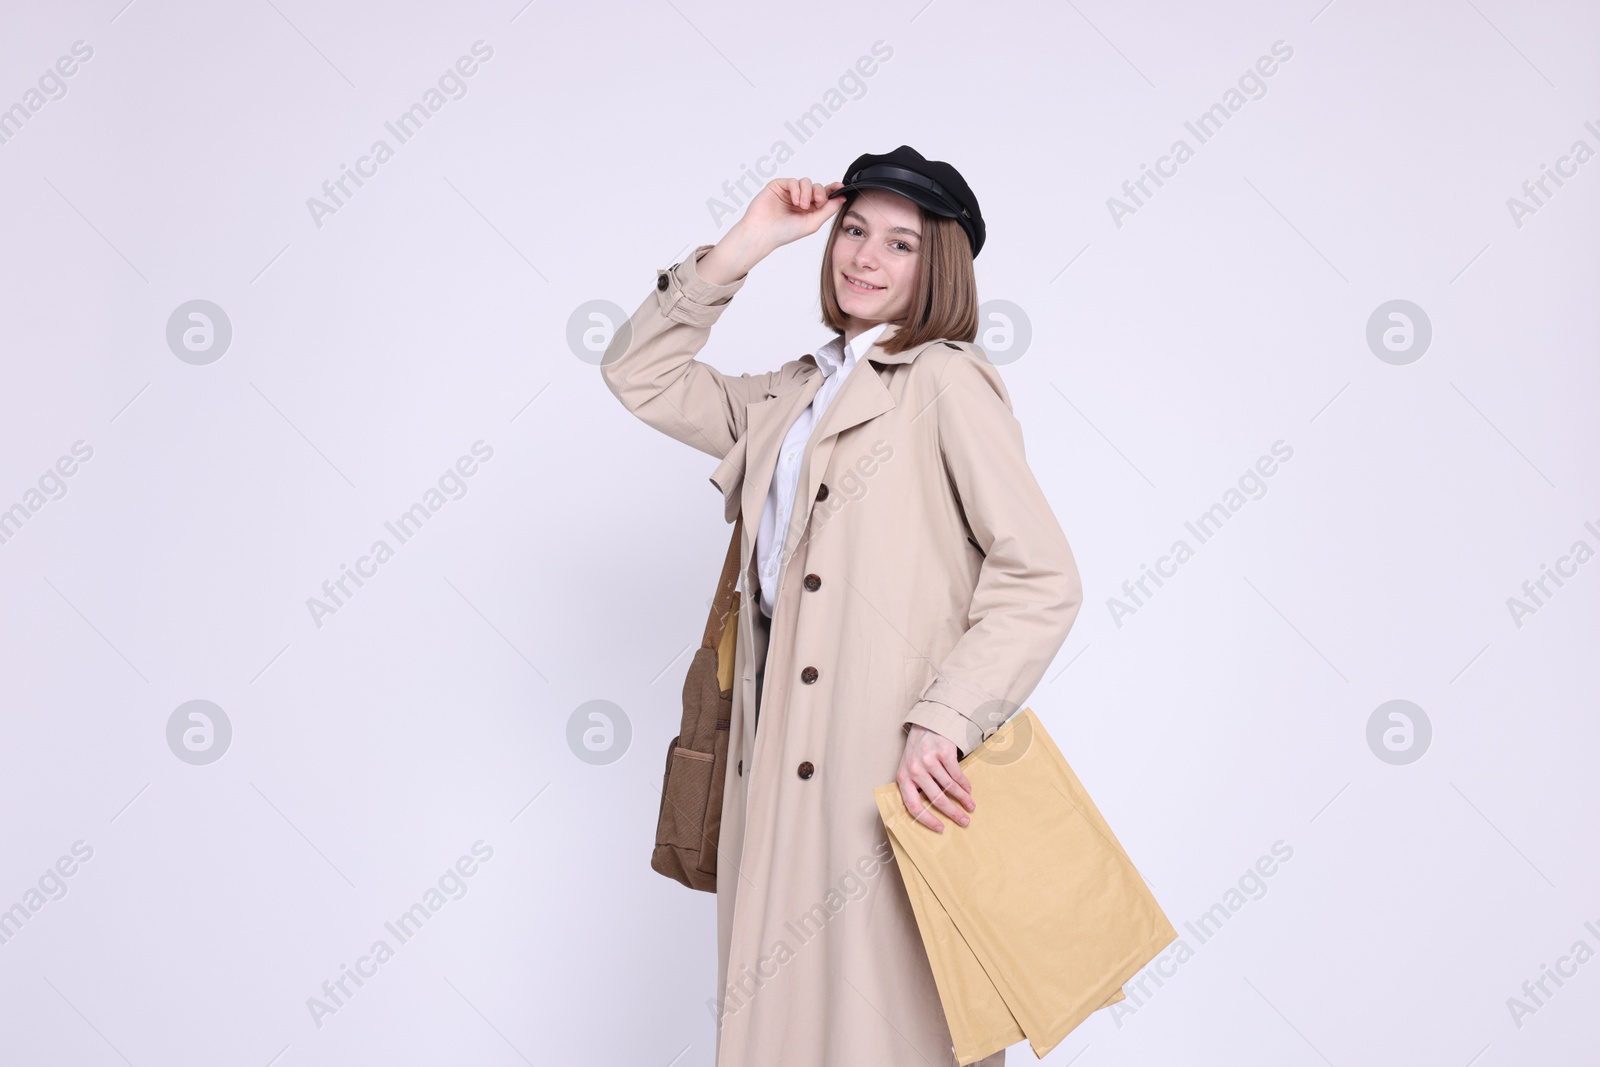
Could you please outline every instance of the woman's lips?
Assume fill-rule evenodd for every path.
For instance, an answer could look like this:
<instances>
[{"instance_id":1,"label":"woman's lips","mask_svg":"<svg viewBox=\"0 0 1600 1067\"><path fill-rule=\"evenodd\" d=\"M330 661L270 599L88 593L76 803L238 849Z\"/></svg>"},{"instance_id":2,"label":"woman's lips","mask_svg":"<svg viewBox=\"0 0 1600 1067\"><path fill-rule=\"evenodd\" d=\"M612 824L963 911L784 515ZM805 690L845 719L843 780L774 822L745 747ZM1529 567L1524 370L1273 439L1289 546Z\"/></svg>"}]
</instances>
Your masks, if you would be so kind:
<instances>
[{"instance_id":1,"label":"woman's lips","mask_svg":"<svg viewBox=\"0 0 1600 1067\"><path fill-rule=\"evenodd\" d=\"M857 281L848 275L843 275L845 282L851 291L866 295L882 291L883 286L871 286L857 283Z\"/></svg>"}]
</instances>

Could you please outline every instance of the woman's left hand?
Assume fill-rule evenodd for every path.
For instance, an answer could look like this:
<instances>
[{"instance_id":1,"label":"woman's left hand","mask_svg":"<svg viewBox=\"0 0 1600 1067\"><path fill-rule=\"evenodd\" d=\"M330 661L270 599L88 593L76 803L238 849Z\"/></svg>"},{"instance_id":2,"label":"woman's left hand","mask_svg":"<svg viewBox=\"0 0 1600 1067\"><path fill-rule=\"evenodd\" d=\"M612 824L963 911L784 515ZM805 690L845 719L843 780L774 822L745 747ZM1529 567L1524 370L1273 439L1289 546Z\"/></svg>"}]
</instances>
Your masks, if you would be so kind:
<instances>
[{"instance_id":1,"label":"woman's left hand","mask_svg":"<svg viewBox=\"0 0 1600 1067\"><path fill-rule=\"evenodd\" d=\"M908 812L919 822L937 832L943 832L943 824L932 811L935 807L963 826L969 823L968 813L976 808L971 796L971 784L959 766L957 747L951 740L918 724L911 723L896 778Z\"/></svg>"}]
</instances>

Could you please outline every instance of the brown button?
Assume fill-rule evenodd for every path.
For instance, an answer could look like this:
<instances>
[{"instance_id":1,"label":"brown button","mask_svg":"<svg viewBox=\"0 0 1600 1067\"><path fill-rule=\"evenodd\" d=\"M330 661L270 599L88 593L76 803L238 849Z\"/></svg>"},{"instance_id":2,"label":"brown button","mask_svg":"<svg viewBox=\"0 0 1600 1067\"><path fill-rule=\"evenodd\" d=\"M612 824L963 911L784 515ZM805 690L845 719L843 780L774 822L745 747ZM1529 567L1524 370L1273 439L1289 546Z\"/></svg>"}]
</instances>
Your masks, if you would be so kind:
<instances>
[{"instance_id":1,"label":"brown button","mask_svg":"<svg viewBox=\"0 0 1600 1067\"><path fill-rule=\"evenodd\" d=\"M813 666L806 666L801 673L801 680L807 684L815 683L819 673L817 669Z\"/></svg>"},{"instance_id":2,"label":"brown button","mask_svg":"<svg viewBox=\"0 0 1600 1067\"><path fill-rule=\"evenodd\" d=\"M668 275L663 273L658 276L657 287L658 291L665 291L669 285Z\"/></svg>"},{"instance_id":3,"label":"brown button","mask_svg":"<svg viewBox=\"0 0 1600 1067\"><path fill-rule=\"evenodd\" d=\"M813 764L809 761L804 761L799 764L797 770L798 776L803 779L808 779L812 777L814 772Z\"/></svg>"},{"instance_id":4,"label":"brown button","mask_svg":"<svg viewBox=\"0 0 1600 1067\"><path fill-rule=\"evenodd\" d=\"M824 483L820 484L818 492L815 499L819 501L826 499L829 493L828 486Z\"/></svg>"},{"instance_id":5,"label":"brown button","mask_svg":"<svg viewBox=\"0 0 1600 1067\"><path fill-rule=\"evenodd\" d=\"M737 768L737 773L742 777L742 759L738 761Z\"/></svg>"},{"instance_id":6,"label":"brown button","mask_svg":"<svg viewBox=\"0 0 1600 1067\"><path fill-rule=\"evenodd\" d=\"M820 587L821 583L820 577L814 573L806 575L803 581L804 587L810 591L815 591Z\"/></svg>"}]
</instances>

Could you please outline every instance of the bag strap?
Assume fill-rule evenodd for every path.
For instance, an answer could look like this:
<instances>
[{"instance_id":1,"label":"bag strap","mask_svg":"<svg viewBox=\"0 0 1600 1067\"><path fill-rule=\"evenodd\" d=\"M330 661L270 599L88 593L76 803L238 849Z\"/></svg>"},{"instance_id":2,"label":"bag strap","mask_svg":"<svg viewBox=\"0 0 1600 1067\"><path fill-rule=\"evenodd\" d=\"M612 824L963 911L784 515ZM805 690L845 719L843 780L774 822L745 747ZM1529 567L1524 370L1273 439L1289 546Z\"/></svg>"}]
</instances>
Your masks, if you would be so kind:
<instances>
[{"instance_id":1,"label":"bag strap","mask_svg":"<svg viewBox=\"0 0 1600 1067\"><path fill-rule=\"evenodd\" d=\"M719 648L728 617L735 607L736 589L741 551L742 511L736 519L714 599L700 647L714 649Z\"/></svg>"}]
</instances>

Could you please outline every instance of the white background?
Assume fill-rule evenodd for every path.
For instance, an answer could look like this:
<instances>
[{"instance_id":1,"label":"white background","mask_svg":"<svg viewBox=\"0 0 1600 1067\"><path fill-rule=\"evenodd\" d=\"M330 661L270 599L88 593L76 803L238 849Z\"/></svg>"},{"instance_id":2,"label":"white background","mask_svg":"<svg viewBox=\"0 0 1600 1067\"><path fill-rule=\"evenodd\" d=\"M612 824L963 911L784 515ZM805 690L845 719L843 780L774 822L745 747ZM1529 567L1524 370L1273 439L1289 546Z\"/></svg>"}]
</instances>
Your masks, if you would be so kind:
<instances>
[{"instance_id":1,"label":"white background","mask_svg":"<svg viewBox=\"0 0 1600 1067\"><path fill-rule=\"evenodd\" d=\"M715 902L649 870L662 761L727 534L707 457L655 433L621 409L567 325L590 300L634 310L663 268L724 232L706 203L782 138L796 153L783 173L835 181L853 157L906 144L958 166L980 197L990 236L977 263L981 296L1021 307L1033 334L1026 351L996 349L1039 476L1083 569L1085 607L1032 701L1195 953L1133 1013L1093 1015L1048 1058L1054 1064L1573 1064L1592 1060L1600 962L1591 960L1518 1026L1506 1002L1581 939L1600 952L1595 761L1600 562L1588 562L1518 627L1506 603L1581 540L1600 550L1594 299L1600 160L1587 163L1518 227L1506 202L1581 139L1600 151L1595 8L1574 3L1026 4L774 5L760 16L700 0L606 5L112 2L6 6L0 30L0 108L20 102L76 40L94 53L0 148L0 509L17 504L78 440L94 454L1 545L0 909L19 902L78 840L94 852L0 949L0 1061L9 1064L712 1064ZM782 249L750 276L702 356L728 372L771 370L827 339L815 316L820 235ZM494 457L320 627L306 605L480 439ZM494 856L322 1026L306 1005L480 839ZM216 702L234 731L222 759L195 767L168 748L167 720L190 699ZM193 366L167 346L168 317L194 298L223 308L234 336L220 360ZM1394 298L1421 306L1434 334L1422 358L1394 366L1367 346L1368 316ZM1392 766L1367 745L1368 718L1393 698L1424 709L1433 737L1421 760ZM591 766L568 745L568 720L587 700L613 701L632 728L621 758ZM1184 530L1280 439L1294 454L1206 545ZM384 130L481 39L494 53L406 145ZM1280 40L1294 52L1208 144L1184 130ZM1204 945L1185 930L1281 840L1294 854ZM805 144L785 129L880 40L893 53ZM1181 136L1196 155L1118 227L1106 203ZM396 154L319 227L306 203L381 136ZM1181 537L1196 555L1120 626L1108 602Z\"/></svg>"}]
</instances>

